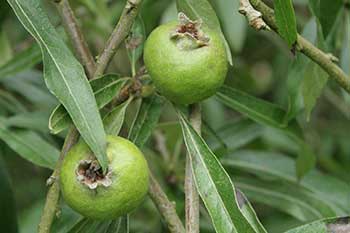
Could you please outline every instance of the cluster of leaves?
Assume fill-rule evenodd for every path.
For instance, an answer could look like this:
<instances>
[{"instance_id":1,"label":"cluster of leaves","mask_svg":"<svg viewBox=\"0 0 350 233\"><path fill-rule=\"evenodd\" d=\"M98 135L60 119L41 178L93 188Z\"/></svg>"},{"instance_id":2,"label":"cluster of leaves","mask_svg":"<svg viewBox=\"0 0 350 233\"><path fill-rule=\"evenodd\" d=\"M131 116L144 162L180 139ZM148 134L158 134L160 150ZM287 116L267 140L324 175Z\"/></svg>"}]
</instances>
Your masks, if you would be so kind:
<instances>
[{"instance_id":1,"label":"cluster of leaves","mask_svg":"<svg viewBox=\"0 0 350 233\"><path fill-rule=\"evenodd\" d=\"M105 154L105 134L119 134L130 139L145 152L151 169L163 183L170 198L176 201L179 215L183 216L183 173L186 148L190 155L197 187L207 211L201 211L201 232L250 232L255 233L272 232L326 232L335 227L349 224L349 218L335 218L350 214L350 187L347 172L350 167L349 148L347 144L348 120L350 113L348 95L332 83L327 84L327 76L322 68L298 54L291 59L289 50L295 45L298 27L304 36L324 50L340 55L342 68L350 74L350 13L342 1L321 0L295 1L298 11L294 12L292 1L275 1L276 22L286 45L278 38L248 30L244 18L237 13L238 0L186 0L166 1L144 0L140 15L135 22L125 46L117 54L109 69L120 74L108 74L88 82L82 66L74 57L65 34L58 25L59 18L55 16L49 19L47 15L56 12L52 5L44 5L38 0L10 0L0 4L0 10L10 6L18 19L38 43L33 42L13 15L0 18L0 49L2 56L0 62L0 154L4 157L15 188L12 192L4 161L0 160L0 204L2 211L0 220L7 232L16 232L18 228L24 232L35 232L43 196L27 193L28 181L43 183L48 170L36 168L28 171L34 176L22 176L29 165L13 156L18 155L38 166L50 169L54 169L66 131L73 123L96 155L102 165L106 167ZM177 11L181 11L193 19L201 19L205 24L221 33L226 42L228 58L235 55L225 84L214 97L203 103L203 138L195 132L182 109L177 109L157 94L142 98L132 96L121 104L116 101L123 87L133 84L136 70L141 67L143 43L148 33L160 23L176 18ZM83 218L63 204L60 217L55 220L52 232L130 232L160 232L166 232L166 226L160 223L154 207L148 200L141 206L142 210L113 221L94 221ZM103 44L123 8L124 1L104 1L78 0L73 6L93 51L101 51ZM20 198L39 201L31 206ZM16 27L21 33L11 34L10 27ZM289 229L316 220L320 221L298 228ZM148 76L137 81L148 84ZM14 199L18 204L18 214L15 210ZM44 193L45 187L38 185ZM254 210L248 199L254 204Z\"/></svg>"}]
</instances>

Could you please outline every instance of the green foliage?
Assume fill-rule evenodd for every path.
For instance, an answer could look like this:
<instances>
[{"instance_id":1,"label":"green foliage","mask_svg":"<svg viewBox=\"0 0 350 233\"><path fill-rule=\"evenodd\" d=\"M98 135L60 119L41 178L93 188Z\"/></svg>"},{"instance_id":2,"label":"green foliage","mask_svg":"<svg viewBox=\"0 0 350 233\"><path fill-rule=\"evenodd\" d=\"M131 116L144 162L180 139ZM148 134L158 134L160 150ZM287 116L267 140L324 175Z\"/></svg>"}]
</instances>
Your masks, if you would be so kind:
<instances>
[{"instance_id":1,"label":"green foliage","mask_svg":"<svg viewBox=\"0 0 350 233\"><path fill-rule=\"evenodd\" d=\"M297 39L297 31L295 14L294 12L292 0L277 0L275 1L274 2L274 6L276 18L276 22L278 27L278 31L281 36L285 39L289 47L292 47L295 43Z\"/></svg>"},{"instance_id":2,"label":"green foliage","mask_svg":"<svg viewBox=\"0 0 350 233\"><path fill-rule=\"evenodd\" d=\"M75 125L94 153L103 158L105 133L130 139L141 149L154 176L176 209L181 221L185 223L184 171L186 156L190 156L196 185L200 195L200 232L271 233L318 233L335 232L339 226L349 231L349 219L350 211L349 193L350 148L348 141L350 110L350 98L318 64L298 52L299 47L295 44L298 32L311 43L325 52L345 73L350 74L350 9L342 0L274 0L269 6L273 6L279 34L248 29L246 18L238 13L239 0L143 0L140 11L130 31L110 63L106 74L88 82L82 66L73 55L76 50L68 35L63 30L64 23L55 6L40 0L10 0L0 3L0 125L0 231L33 233L37 231L47 192L46 180L55 168L68 128ZM202 102L202 131L200 135L194 131L187 116L189 107L175 105L155 91L151 75L143 66L144 43L152 30L162 24L176 19L179 10L193 19L202 21L208 28L218 31L226 45L226 51L232 64L229 68L225 83L213 97ZM160 233L169 232L168 226L149 197L135 211L114 220L97 221L85 218L61 201L51 228L51 233L112 233L145 232ZM104 1L81 0L69 2L94 58L98 58L122 12L126 1ZM200 69L206 75L213 68L202 65Z\"/></svg>"},{"instance_id":3,"label":"green foliage","mask_svg":"<svg viewBox=\"0 0 350 233\"><path fill-rule=\"evenodd\" d=\"M80 133L94 152L101 164L104 170L107 168L107 161L105 149L106 147L106 136L103 127L101 118L98 112L97 106L91 88L88 83L83 68L74 57L71 52L65 44L60 38L58 34L50 22L48 17L41 7L39 2L35 0L27 1L22 1L8 0L9 3L24 26L36 39L41 48L43 57L43 62L45 67L44 71L44 75L46 83L51 92L55 95L68 111Z\"/></svg>"}]
</instances>

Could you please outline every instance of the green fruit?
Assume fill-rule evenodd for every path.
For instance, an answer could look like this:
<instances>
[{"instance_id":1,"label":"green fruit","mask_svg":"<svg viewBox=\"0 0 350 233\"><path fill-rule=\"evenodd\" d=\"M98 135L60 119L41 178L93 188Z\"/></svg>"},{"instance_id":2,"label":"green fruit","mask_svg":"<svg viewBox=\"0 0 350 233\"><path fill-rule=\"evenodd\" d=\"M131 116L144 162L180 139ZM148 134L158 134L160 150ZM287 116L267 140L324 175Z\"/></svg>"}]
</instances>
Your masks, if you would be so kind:
<instances>
[{"instance_id":1,"label":"green fruit","mask_svg":"<svg viewBox=\"0 0 350 233\"><path fill-rule=\"evenodd\" d=\"M142 202L148 190L149 179L148 176L148 168L147 163L141 151L131 142L123 138L116 136L107 136L107 155L109 162L107 174L103 175L102 170L86 143L82 141L78 142L67 154L62 166L60 178L62 192L64 199L69 206L84 216L93 219L114 219L120 216L124 215L133 210Z\"/></svg>"},{"instance_id":2,"label":"green fruit","mask_svg":"<svg viewBox=\"0 0 350 233\"><path fill-rule=\"evenodd\" d=\"M191 104L207 98L213 95L224 82L228 67L227 58L225 48L219 33L206 27L200 25L200 23L191 21L183 15L180 15L180 24L176 21L162 25L157 28L151 33L146 42L144 52L144 59L145 65L158 91L170 100L176 103L183 104Z\"/></svg>"}]
</instances>

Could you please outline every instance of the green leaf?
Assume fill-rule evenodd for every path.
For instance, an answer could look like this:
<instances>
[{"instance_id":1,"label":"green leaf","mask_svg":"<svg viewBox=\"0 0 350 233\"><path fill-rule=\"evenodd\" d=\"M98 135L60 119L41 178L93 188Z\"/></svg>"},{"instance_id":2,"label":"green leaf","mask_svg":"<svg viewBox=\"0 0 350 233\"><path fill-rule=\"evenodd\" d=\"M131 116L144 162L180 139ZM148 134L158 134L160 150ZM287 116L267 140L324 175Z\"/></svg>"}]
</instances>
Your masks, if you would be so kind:
<instances>
[{"instance_id":1,"label":"green leaf","mask_svg":"<svg viewBox=\"0 0 350 233\"><path fill-rule=\"evenodd\" d=\"M132 125L131 129L130 129L128 138L135 143L138 147L142 148L147 141L153 130L158 122L164 102L163 98L156 95L147 98L143 98L141 105Z\"/></svg>"},{"instance_id":2,"label":"green leaf","mask_svg":"<svg viewBox=\"0 0 350 233\"><path fill-rule=\"evenodd\" d=\"M341 54L341 67L349 76L350 74L350 15L348 14L346 14L345 21L345 29L343 46Z\"/></svg>"},{"instance_id":3,"label":"green leaf","mask_svg":"<svg viewBox=\"0 0 350 233\"><path fill-rule=\"evenodd\" d=\"M71 228L68 232L69 233L129 233L129 218L128 216L124 216L115 220L103 221L97 221L85 218L82 219Z\"/></svg>"},{"instance_id":4,"label":"green leaf","mask_svg":"<svg viewBox=\"0 0 350 233\"><path fill-rule=\"evenodd\" d=\"M93 90L98 107L100 109L110 102L119 92L125 83L129 78L120 78L120 76L116 74L109 74L97 79L90 81L91 86ZM57 134L59 133L70 126L73 123L69 115L63 105L58 105L53 111L49 119L49 128L52 134Z\"/></svg>"},{"instance_id":5,"label":"green leaf","mask_svg":"<svg viewBox=\"0 0 350 233\"><path fill-rule=\"evenodd\" d=\"M251 142L263 134L265 128L257 124L249 119L242 118L228 123L216 130L217 135L223 142L227 147L227 152L231 152ZM217 140L209 140L212 138L209 138L208 141L211 148L215 151L219 149L220 144L218 144Z\"/></svg>"},{"instance_id":6,"label":"green leaf","mask_svg":"<svg viewBox=\"0 0 350 233\"><path fill-rule=\"evenodd\" d=\"M108 113L107 114L103 119L104 124L106 133L110 135L118 135L121 129L124 122L125 115L127 107L128 107L132 100L132 97L130 97L129 100L128 100L121 104L117 106Z\"/></svg>"},{"instance_id":7,"label":"green leaf","mask_svg":"<svg viewBox=\"0 0 350 233\"><path fill-rule=\"evenodd\" d=\"M145 26L143 21L140 15L138 15L138 16L134 22L130 33L126 41L126 46L130 63L131 63L132 71L133 75L137 74L136 73L136 64L142 55L144 46L144 44L146 37Z\"/></svg>"},{"instance_id":8,"label":"green leaf","mask_svg":"<svg viewBox=\"0 0 350 233\"><path fill-rule=\"evenodd\" d=\"M263 100L257 98L241 91L227 86L223 86L217 93L217 96L220 101L229 107L235 110L244 114L251 119L259 123L264 125L269 126L282 131L296 142L297 142L299 146L301 151L300 153L298 166L296 167L297 173L299 179L309 171L315 164L315 156L309 147L307 154L305 149L307 146L304 141L303 134L301 128L295 119L288 124L286 120L287 113L283 109L278 106Z\"/></svg>"},{"instance_id":9,"label":"green leaf","mask_svg":"<svg viewBox=\"0 0 350 233\"><path fill-rule=\"evenodd\" d=\"M298 124L294 121L287 125L285 118L286 112L280 107L276 105L250 95L246 93L236 89L226 86L221 87L216 95L219 100L224 104L229 107L245 115L251 119L261 124L265 125L282 130L294 138L298 138L298 140L303 138L301 130Z\"/></svg>"},{"instance_id":10,"label":"green leaf","mask_svg":"<svg viewBox=\"0 0 350 233\"><path fill-rule=\"evenodd\" d=\"M207 0L176 0L176 4L177 6L178 12L182 12L186 14L189 18L193 20L197 20L201 19L203 22L205 24L210 28L217 31L221 36L226 48L227 57L230 64L233 65L232 56L231 51L227 42L221 30L220 23L215 12L210 4Z\"/></svg>"},{"instance_id":11,"label":"green leaf","mask_svg":"<svg viewBox=\"0 0 350 233\"><path fill-rule=\"evenodd\" d=\"M324 37L327 38L330 34L331 31L335 25L335 24L340 12L342 12L344 1L342 0L321 0L319 4L320 4L320 9L319 7L320 12L319 17L320 24L322 25L322 29Z\"/></svg>"},{"instance_id":12,"label":"green leaf","mask_svg":"<svg viewBox=\"0 0 350 233\"><path fill-rule=\"evenodd\" d=\"M14 196L10 182L8 173L5 165L0 153L0 201L0 207L1 211L0 212L0 222L1 230L2 232L11 233L17 233L18 231L16 210Z\"/></svg>"},{"instance_id":13,"label":"green leaf","mask_svg":"<svg viewBox=\"0 0 350 233\"><path fill-rule=\"evenodd\" d=\"M51 24L47 15L42 8L39 0L8 0L12 8L23 25L35 38L41 47L43 57L44 69L44 77L47 85L50 90L66 108L79 132L94 153L104 170L107 168L106 141L106 137L102 122L92 90L88 82L82 66L74 57Z\"/></svg>"},{"instance_id":14,"label":"green leaf","mask_svg":"<svg viewBox=\"0 0 350 233\"><path fill-rule=\"evenodd\" d=\"M36 130L44 133L48 133L47 124L48 119L49 117L47 112L41 111L37 111L33 112L27 112L14 115L6 119L6 126L9 127L15 127L33 130Z\"/></svg>"},{"instance_id":15,"label":"green leaf","mask_svg":"<svg viewBox=\"0 0 350 233\"><path fill-rule=\"evenodd\" d=\"M246 204L243 202L238 200L235 188L230 178L215 156L203 140L196 132L182 113L178 112L186 146L190 156L194 176L197 189L212 219L216 232L221 233L233 232L242 233L247 233L266 232L265 230L259 231L253 227L253 226L242 213L241 208Z\"/></svg>"},{"instance_id":16,"label":"green leaf","mask_svg":"<svg viewBox=\"0 0 350 233\"><path fill-rule=\"evenodd\" d=\"M302 98L302 84L306 68L311 61L305 56L298 53L290 66L290 68L288 71L288 78L287 82L288 94L288 111L286 116L286 120L289 121L293 119L301 112L304 107L304 104ZM311 18L305 26L302 33L302 36L312 42L315 42L317 37L317 26L315 18Z\"/></svg>"},{"instance_id":17,"label":"green leaf","mask_svg":"<svg viewBox=\"0 0 350 233\"><path fill-rule=\"evenodd\" d=\"M297 179L294 160L282 154L276 153L247 150L245 151L238 151L227 156L221 160L226 167L230 167L236 170L244 171L264 177L272 177L279 180L297 185L313 192L313 195L329 205L336 213L338 215L350 214L350 205L349 201L350 185L334 177L327 175L325 175L315 169L310 172L300 181Z\"/></svg>"},{"instance_id":18,"label":"green leaf","mask_svg":"<svg viewBox=\"0 0 350 233\"><path fill-rule=\"evenodd\" d=\"M2 55L0 58L0 67L6 63L13 57L13 53L12 48L10 42L9 35L1 26L2 26L0 21L0 53Z\"/></svg>"},{"instance_id":19,"label":"green leaf","mask_svg":"<svg viewBox=\"0 0 350 233\"><path fill-rule=\"evenodd\" d=\"M4 80L4 86L8 89L13 91L24 97L29 101L33 103L38 108L51 108L57 104L57 101L54 96L53 96L49 93L45 87L42 87L28 80L21 80L20 78L15 77L8 79Z\"/></svg>"},{"instance_id":20,"label":"green leaf","mask_svg":"<svg viewBox=\"0 0 350 233\"><path fill-rule=\"evenodd\" d=\"M39 166L53 169L58 158L59 154L58 149L54 147L42 138L37 134L32 131L24 130L13 130L8 129L3 125L6 125L6 120L0 117L0 139L6 143L9 147L22 157L27 160Z\"/></svg>"},{"instance_id":21,"label":"green leaf","mask_svg":"<svg viewBox=\"0 0 350 233\"><path fill-rule=\"evenodd\" d=\"M323 89L326 84L328 80L328 74L320 67L317 64L310 62L307 67L305 72L304 77L302 84L302 92L304 101L305 109L307 116L308 121L310 118L311 113L313 109L316 104L317 99L319 98L322 93Z\"/></svg>"},{"instance_id":22,"label":"green leaf","mask_svg":"<svg viewBox=\"0 0 350 233\"><path fill-rule=\"evenodd\" d=\"M27 111L25 106L11 93L6 91L0 90L0 106L2 110L6 110L12 113L22 113Z\"/></svg>"},{"instance_id":23,"label":"green leaf","mask_svg":"<svg viewBox=\"0 0 350 233\"><path fill-rule=\"evenodd\" d=\"M299 180L306 175L309 171L315 167L316 163L316 157L309 145L308 145L304 143L300 146L299 151L300 149L299 154L296 161L296 174Z\"/></svg>"},{"instance_id":24,"label":"green leaf","mask_svg":"<svg viewBox=\"0 0 350 233\"><path fill-rule=\"evenodd\" d=\"M337 216L335 212L329 204L319 199L310 191L298 185L288 184L280 181L268 180L262 180L255 178L233 176L236 186L240 189L254 202L263 204L277 209L288 214L301 221L312 221L320 218Z\"/></svg>"},{"instance_id":25,"label":"green leaf","mask_svg":"<svg viewBox=\"0 0 350 233\"><path fill-rule=\"evenodd\" d=\"M0 67L0 80L4 78L8 77L32 67L40 62L42 58L40 49L38 45L36 44L33 45L27 49L17 54L9 61Z\"/></svg>"},{"instance_id":26,"label":"green leaf","mask_svg":"<svg viewBox=\"0 0 350 233\"><path fill-rule=\"evenodd\" d=\"M286 41L290 48L294 45L297 39L297 30L295 14L293 6L292 0L275 0L274 3L275 14L277 26L278 28L278 32L282 37Z\"/></svg>"},{"instance_id":27,"label":"green leaf","mask_svg":"<svg viewBox=\"0 0 350 233\"><path fill-rule=\"evenodd\" d=\"M331 218L325 219L310 223L306 225L290 230L284 233L326 233L333 232L335 233L350 232L350 217L339 217L337 218Z\"/></svg>"}]
</instances>

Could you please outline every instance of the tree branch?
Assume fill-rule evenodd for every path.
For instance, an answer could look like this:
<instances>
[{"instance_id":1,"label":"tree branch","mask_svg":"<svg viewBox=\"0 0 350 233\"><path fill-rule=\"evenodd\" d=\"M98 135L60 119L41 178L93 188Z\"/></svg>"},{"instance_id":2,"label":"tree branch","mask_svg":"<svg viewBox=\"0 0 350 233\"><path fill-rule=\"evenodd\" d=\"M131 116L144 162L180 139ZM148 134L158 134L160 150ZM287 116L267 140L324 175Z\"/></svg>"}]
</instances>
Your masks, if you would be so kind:
<instances>
[{"instance_id":1,"label":"tree branch","mask_svg":"<svg viewBox=\"0 0 350 233\"><path fill-rule=\"evenodd\" d=\"M72 41L75 52L79 59L82 63L87 73L89 79L93 79L93 77L95 70L95 65L96 67L95 61L88 47L87 43L79 26L76 19L74 14L71 8L68 0L55 0L55 2L63 22L65 29L70 37L71 41Z\"/></svg>"},{"instance_id":2,"label":"tree branch","mask_svg":"<svg viewBox=\"0 0 350 233\"><path fill-rule=\"evenodd\" d=\"M138 13L138 10L142 0L127 0L126 4L119 21L108 40L102 53L98 58L96 71L94 77L102 75L122 42L127 36Z\"/></svg>"},{"instance_id":3,"label":"tree branch","mask_svg":"<svg viewBox=\"0 0 350 233\"><path fill-rule=\"evenodd\" d=\"M49 233L53 220L55 216L57 206L59 199L60 189L58 181L63 160L66 154L69 150L76 142L79 136L79 133L73 125L69 131L67 135L63 146L60 155L53 173L47 182L50 187L48 191L45 204L41 218L38 228L38 233Z\"/></svg>"},{"instance_id":4,"label":"tree branch","mask_svg":"<svg viewBox=\"0 0 350 233\"><path fill-rule=\"evenodd\" d=\"M186 164L185 185L185 195L186 225L186 233L199 233L199 197L198 193L196 189L193 173L190 157L187 152L186 160ZM201 134L201 108L199 103L197 104L190 105L190 122L191 124L198 134Z\"/></svg>"},{"instance_id":5,"label":"tree branch","mask_svg":"<svg viewBox=\"0 0 350 233\"><path fill-rule=\"evenodd\" d=\"M334 56L329 56L331 55L324 52L315 46L310 42L298 34L296 47L297 49L316 63L327 72L330 76L332 78L345 90L350 94L350 79L340 67L334 63ZM278 30L273 10L262 1L260 0L249 0L251 5L259 12L262 14L263 19L269 27L273 29L278 34ZM242 4L242 2L247 3L247 0L240 0Z\"/></svg>"},{"instance_id":6,"label":"tree branch","mask_svg":"<svg viewBox=\"0 0 350 233\"><path fill-rule=\"evenodd\" d=\"M175 205L174 203L170 202L170 201L151 172L150 173L150 178L149 195L153 202L156 206L162 217L166 223L171 233L185 233L185 230L183 225L176 212Z\"/></svg>"}]
</instances>

